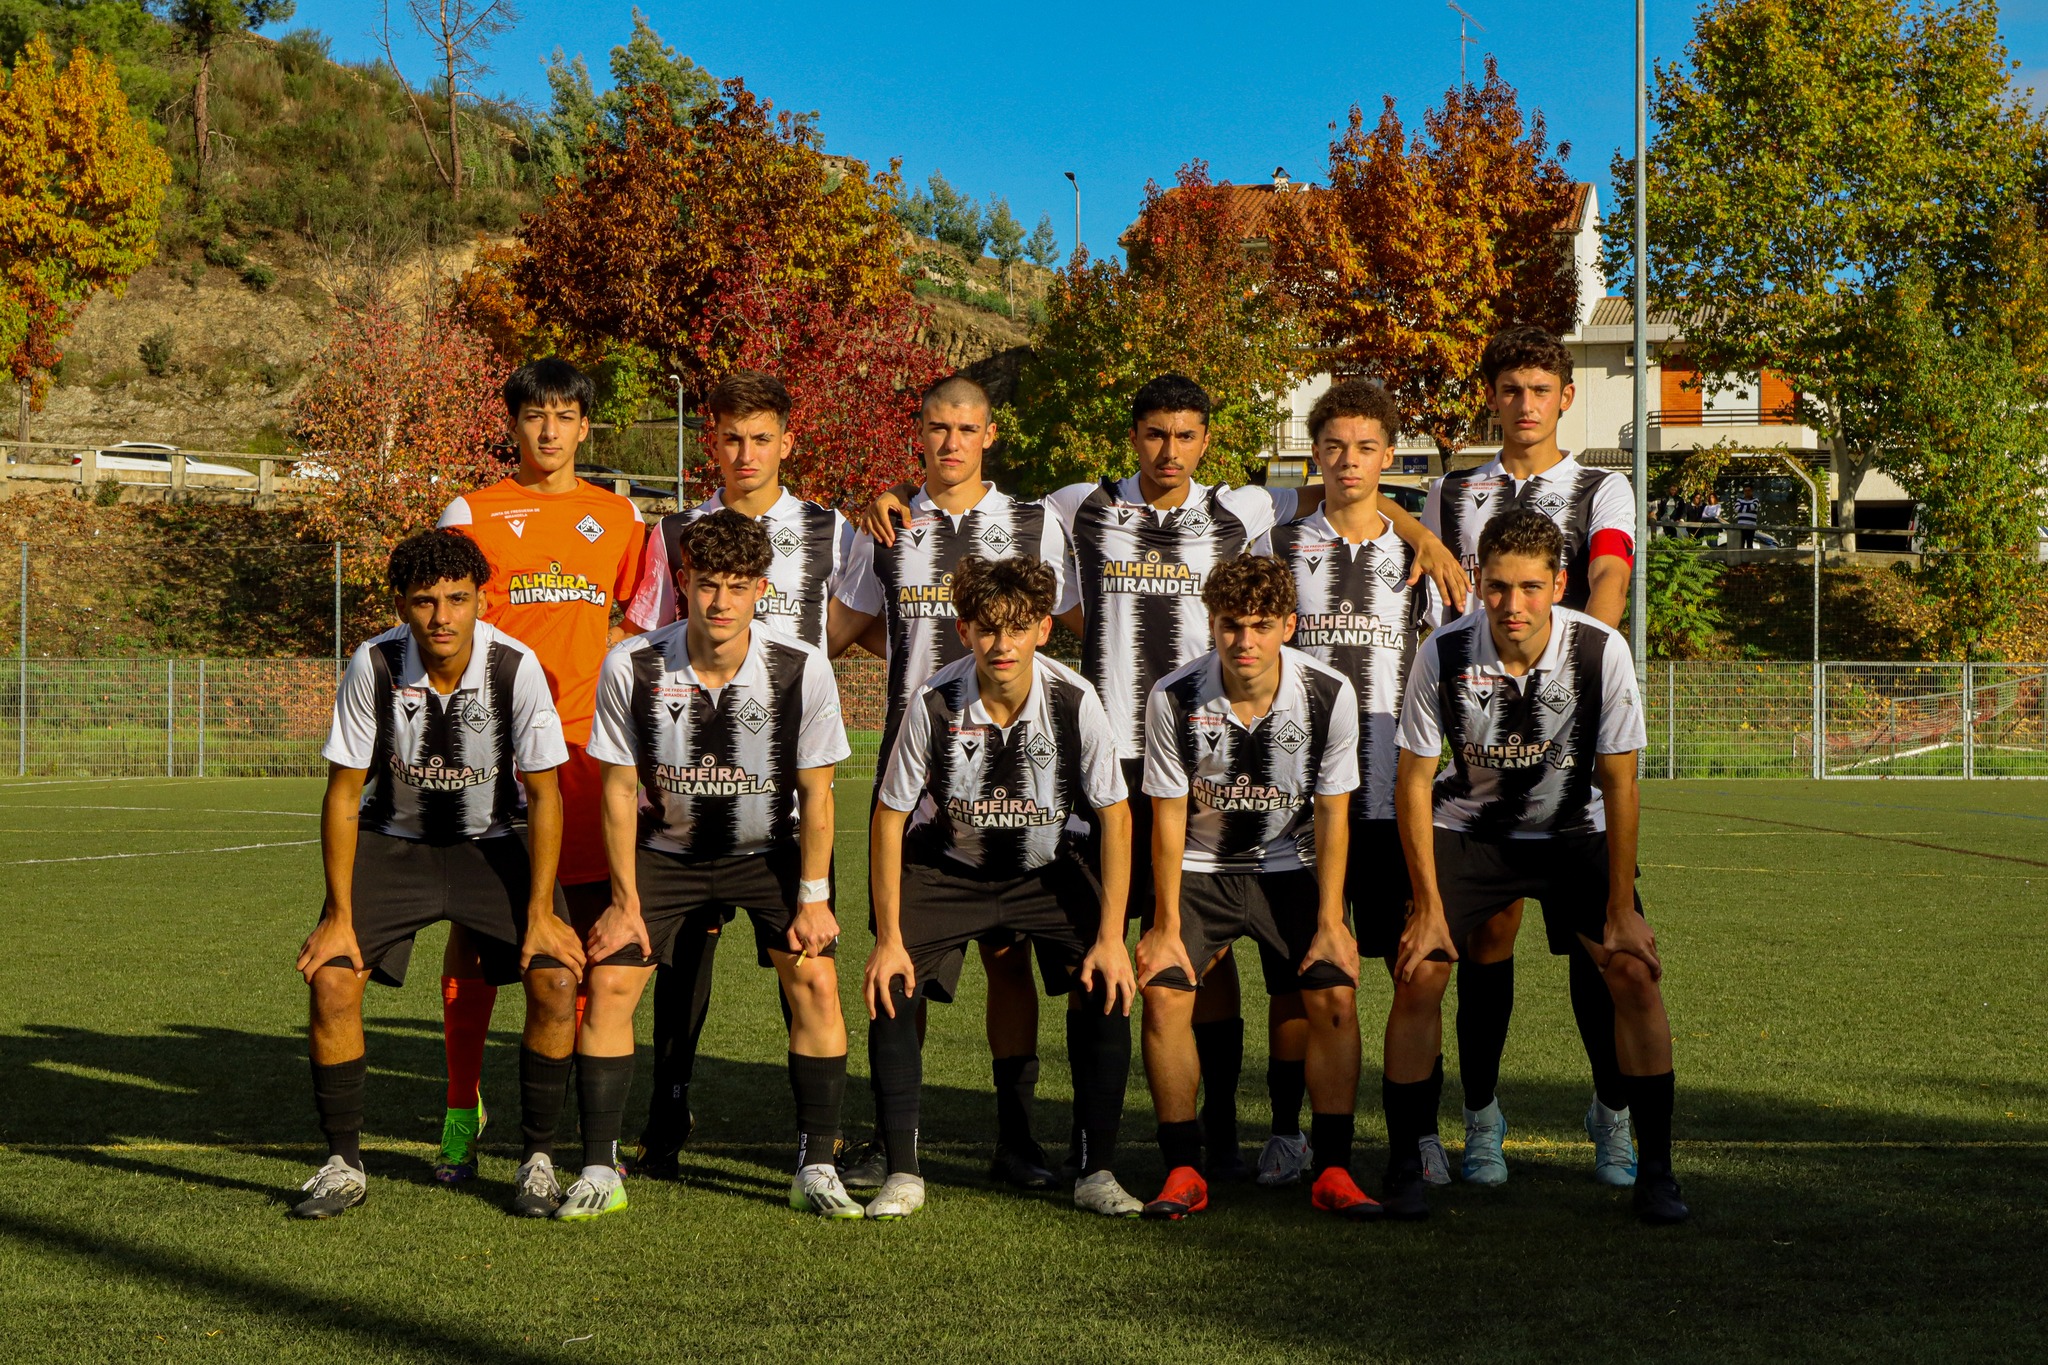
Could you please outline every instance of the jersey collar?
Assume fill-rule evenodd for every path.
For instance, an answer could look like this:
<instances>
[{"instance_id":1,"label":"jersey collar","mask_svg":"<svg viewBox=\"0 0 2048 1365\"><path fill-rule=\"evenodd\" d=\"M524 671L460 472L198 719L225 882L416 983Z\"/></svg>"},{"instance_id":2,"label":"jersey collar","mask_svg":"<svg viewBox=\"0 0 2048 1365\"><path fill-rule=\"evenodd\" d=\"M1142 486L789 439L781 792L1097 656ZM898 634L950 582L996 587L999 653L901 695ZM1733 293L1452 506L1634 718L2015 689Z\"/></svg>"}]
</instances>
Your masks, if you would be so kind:
<instances>
[{"instance_id":1,"label":"jersey collar","mask_svg":"<svg viewBox=\"0 0 2048 1365\"><path fill-rule=\"evenodd\" d=\"M758 520L779 522L787 520L801 508L801 501L794 496L786 486L782 486L777 500ZM721 489L713 492L697 509L700 516L725 509Z\"/></svg>"},{"instance_id":2,"label":"jersey collar","mask_svg":"<svg viewBox=\"0 0 2048 1365\"><path fill-rule=\"evenodd\" d=\"M989 727L1007 733L1025 720L1031 720L1043 729L1042 710L1047 692L1046 681L1047 672L1041 659L1035 653L1032 662L1032 686L1024 705L1020 708L1009 727L998 726L991 717L981 698L978 674L970 664L966 671L967 704L963 713L970 723Z\"/></svg>"},{"instance_id":3,"label":"jersey collar","mask_svg":"<svg viewBox=\"0 0 2048 1365\"><path fill-rule=\"evenodd\" d=\"M977 511L1001 511L1010 503L1010 498L998 489L993 481L982 480L983 496L975 505L957 517L941 508L931 499L925 486L921 483L909 502L914 513L945 517L957 523L960 518Z\"/></svg>"},{"instance_id":4,"label":"jersey collar","mask_svg":"<svg viewBox=\"0 0 2048 1365\"><path fill-rule=\"evenodd\" d=\"M1554 606L1552 610L1551 630L1544 652L1521 681L1525 686L1528 679L1556 674L1561 665L1564 639L1570 623L1579 619L1581 614L1561 606ZM1491 635L1490 624L1485 615L1484 607L1479 605L1471 664L1474 670L1512 679L1505 669Z\"/></svg>"},{"instance_id":5,"label":"jersey collar","mask_svg":"<svg viewBox=\"0 0 2048 1365\"><path fill-rule=\"evenodd\" d=\"M756 621L751 624L748 651L739 668L724 688L740 687L757 688L765 686L766 670L764 655L763 627ZM676 641L681 649L682 663L675 671L676 676L707 691L713 690L698 678L688 654L686 617L673 624L679 629Z\"/></svg>"},{"instance_id":6,"label":"jersey collar","mask_svg":"<svg viewBox=\"0 0 2048 1365\"><path fill-rule=\"evenodd\" d=\"M499 637L498 631L486 621L478 620L473 634L471 657L457 685L458 692L479 690L486 686L489 648ZM417 640L408 626L401 626L406 644L400 686L434 692Z\"/></svg>"},{"instance_id":7,"label":"jersey collar","mask_svg":"<svg viewBox=\"0 0 2048 1365\"><path fill-rule=\"evenodd\" d=\"M1382 513L1378 513L1383 524L1381 533L1353 547L1327 519L1323 507L1319 504L1315 510L1300 520L1300 524L1310 531L1331 541L1355 549L1361 546L1375 546L1384 554L1396 554L1400 539L1395 534L1392 522Z\"/></svg>"},{"instance_id":8,"label":"jersey collar","mask_svg":"<svg viewBox=\"0 0 2048 1365\"><path fill-rule=\"evenodd\" d=\"M1280 660L1281 677L1272 706L1254 725L1263 724L1271 717L1284 714L1305 715L1307 711L1307 695L1299 657L1291 647L1282 646ZM1205 690L1210 696L1200 708L1222 716L1230 723L1247 732L1252 728L1238 718L1225 690L1221 674L1220 653L1212 648L1205 657Z\"/></svg>"},{"instance_id":9,"label":"jersey collar","mask_svg":"<svg viewBox=\"0 0 2048 1365\"><path fill-rule=\"evenodd\" d=\"M1570 451L1564 451L1560 460L1554 465L1524 482L1530 483L1576 472L1581 468L1574 453ZM1512 480L1506 471L1501 458L1498 454L1475 472L1477 477L1495 477Z\"/></svg>"}]
</instances>

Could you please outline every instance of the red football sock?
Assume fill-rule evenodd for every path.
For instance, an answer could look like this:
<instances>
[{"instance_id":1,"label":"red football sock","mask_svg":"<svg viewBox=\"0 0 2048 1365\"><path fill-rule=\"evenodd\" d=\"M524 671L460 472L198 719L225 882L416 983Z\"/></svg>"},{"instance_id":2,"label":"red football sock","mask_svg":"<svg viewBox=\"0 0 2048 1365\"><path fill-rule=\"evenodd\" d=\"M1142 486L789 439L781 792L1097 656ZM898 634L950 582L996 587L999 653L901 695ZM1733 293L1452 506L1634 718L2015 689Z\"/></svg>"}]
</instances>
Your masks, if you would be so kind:
<instances>
[{"instance_id":1,"label":"red football sock","mask_svg":"<svg viewBox=\"0 0 2048 1365\"><path fill-rule=\"evenodd\" d=\"M479 1084L487 1035L498 989L479 978L442 976L444 1039L448 1078L446 1105L452 1109L474 1109L479 1101Z\"/></svg>"},{"instance_id":2,"label":"red football sock","mask_svg":"<svg viewBox=\"0 0 2048 1365\"><path fill-rule=\"evenodd\" d=\"M579 982L575 1000L575 1027L577 1035L580 1035L588 1000L587 985Z\"/></svg>"}]
</instances>

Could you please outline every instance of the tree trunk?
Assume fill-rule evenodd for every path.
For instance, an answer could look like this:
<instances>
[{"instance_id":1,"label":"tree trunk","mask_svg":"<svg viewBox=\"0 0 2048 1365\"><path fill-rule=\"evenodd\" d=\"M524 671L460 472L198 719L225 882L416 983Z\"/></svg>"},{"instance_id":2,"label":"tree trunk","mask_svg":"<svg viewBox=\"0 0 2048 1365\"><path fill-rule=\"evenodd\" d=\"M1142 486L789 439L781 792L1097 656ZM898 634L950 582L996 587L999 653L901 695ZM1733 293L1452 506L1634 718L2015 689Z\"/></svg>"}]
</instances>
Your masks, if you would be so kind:
<instances>
[{"instance_id":1,"label":"tree trunk","mask_svg":"<svg viewBox=\"0 0 2048 1365\"><path fill-rule=\"evenodd\" d=\"M459 203L461 192L461 169L457 112L458 108L456 80L456 50L452 40L444 40L443 49L448 109L448 134L450 150L450 166L449 179L452 201Z\"/></svg>"},{"instance_id":2,"label":"tree trunk","mask_svg":"<svg viewBox=\"0 0 2048 1365\"><path fill-rule=\"evenodd\" d=\"M1844 529L1839 538L1839 548L1845 552L1854 552L1858 547L1854 529L1856 522L1856 490L1869 462L1868 456L1859 457L1849 449L1846 440L1837 436L1832 442L1833 465L1838 485L1837 497L1838 523Z\"/></svg>"},{"instance_id":3,"label":"tree trunk","mask_svg":"<svg viewBox=\"0 0 2048 1365\"><path fill-rule=\"evenodd\" d=\"M32 380L24 378L19 383L19 414L16 440L24 446L31 440ZM23 464L28 463L28 453L25 448L17 451L17 462Z\"/></svg>"},{"instance_id":4,"label":"tree trunk","mask_svg":"<svg viewBox=\"0 0 2048 1365\"><path fill-rule=\"evenodd\" d=\"M203 182L205 169L210 157L209 98L211 47L205 46L199 49L199 65L194 94L194 111L196 138L196 181Z\"/></svg>"}]
</instances>

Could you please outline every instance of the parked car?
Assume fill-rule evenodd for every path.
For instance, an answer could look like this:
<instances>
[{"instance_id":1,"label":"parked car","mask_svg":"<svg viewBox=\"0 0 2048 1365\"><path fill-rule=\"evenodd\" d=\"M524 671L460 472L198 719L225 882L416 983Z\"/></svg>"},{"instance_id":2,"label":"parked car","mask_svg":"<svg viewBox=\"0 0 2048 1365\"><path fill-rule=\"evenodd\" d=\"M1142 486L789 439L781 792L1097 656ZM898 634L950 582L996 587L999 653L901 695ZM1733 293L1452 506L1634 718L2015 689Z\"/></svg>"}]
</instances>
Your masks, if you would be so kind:
<instances>
[{"instance_id":1,"label":"parked car","mask_svg":"<svg viewBox=\"0 0 2048 1365\"><path fill-rule=\"evenodd\" d=\"M115 445L96 450L97 466L103 472L127 471L169 473L171 455L177 452L177 447L168 444L147 442L121 442ZM251 471L235 466L188 459L185 466L187 474L229 476L253 478ZM74 466L83 463L83 452L73 455L71 462Z\"/></svg>"},{"instance_id":2,"label":"parked car","mask_svg":"<svg viewBox=\"0 0 2048 1365\"><path fill-rule=\"evenodd\" d=\"M578 476L609 489L615 479L633 479L627 472L613 467L580 463L575 467ZM672 499L676 496L674 488L631 482L629 496L635 498L660 499Z\"/></svg>"},{"instance_id":3,"label":"parked car","mask_svg":"<svg viewBox=\"0 0 2048 1365\"><path fill-rule=\"evenodd\" d=\"M1427 493L1425 489L1403 484L1391 483L1383 481L1379 490L1404 510L1419 518L1422 514L1427 500Z\"/></svg>"}]
</instances>

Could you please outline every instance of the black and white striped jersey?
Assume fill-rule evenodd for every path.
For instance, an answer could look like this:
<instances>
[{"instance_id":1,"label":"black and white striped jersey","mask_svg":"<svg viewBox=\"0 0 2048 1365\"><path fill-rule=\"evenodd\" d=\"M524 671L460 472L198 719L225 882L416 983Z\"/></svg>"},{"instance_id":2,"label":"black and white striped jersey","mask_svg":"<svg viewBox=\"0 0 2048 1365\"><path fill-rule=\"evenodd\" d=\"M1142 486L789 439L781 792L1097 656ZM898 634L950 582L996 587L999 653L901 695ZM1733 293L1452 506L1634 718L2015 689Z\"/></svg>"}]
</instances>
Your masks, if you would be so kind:
<instances>
[{"instance_id":1,"label":"black and white striped jersey","mask_svg":"<svg viewBox=\"0 0 2048 1365\"><path fill-rule=\"evenodd\" d=\"M1740 528L1755 528L1759 524L1762 507L1761 501L1754 497L1746 497L1738 495L1732 502L1733 523Z\"/></svg>"},{"instance_id":2,"label":"black and white striped jersey","mask_svg":"<svg viewBox=\"0 0 2048 1365\"><path fill-rule=\"evenodd\" d=\"M828 604L837 590L854 531L842 513L799 498L785 489L776 503L760 516L775 552L767 573L769 589L757 602L754 619L815 648L826 648ZM682 614L676 594L675 569L681 562L680 544L683 531L695 520L725 507L721 491L697 506L661 518L648 539L639 587L626 612L627 621L645 631L669 624Z\"/></svg>"},{"instance_id":3,"label":"black and white striped jersey","mask_svg":"<svg viewBox=\"0 0 2048 1365\"><path fill-rule=\"evenodd\" d=\"M1471 612L1437 630L1417 651L1402 715L1400 748L1435 760L1448 744L1451 762L1437 777L1434 789L1434 825L1487 838L1525 838L1604 831L1605 811L1595 772L1595 755L1638 752L1646 745L1645 723L1629 650L1622 635L1587 614L1560 607L1553 609L1550 638L1537 664L1519 679L1502 666L1484 610Z\"/></svg>"},{"instance_id":4,"label":"black and white striped jersey","mask_svg":"<svg viewBox=\"0 0 2048 1365\"><path fill-rule=\"evenodd\" d=\"M1409 668L1421 628L1435 625L1440 615L1429 579L1412 588L1407 583L1415 551L1400 540L1384 516L1380 536L1353 546L1318 511L1277 528L1254 543L1252 552L1280 557L1294 576L1298 598L1297 628L1290 644L1346 677L1356 690L1359 708L1359 783L1350 806L1353 821L1393 819L1400 714Z\"/></svg>"},{"instance_id":5,"label":"black and white striped jersey","mask_svg":"<svg viewBox=\"0 0 2048 1365\"><path fill-rule=\"evenodd\" d=\"M968 654L956 631L951 579L958 564L969 555L993 560L1022 555L1050 565L1058 581L1056 611L1070 608L1066 537L1059 523L1040 502L1019 502L986 482L981 500L957 518L934 505L922 486L911 498L908 522L897 529L893 545L881 545L863 531L855 536L837 598L856 612L884 618L888 652L887 706L881 753L885 761L909 700L939 668Z\"/></svg>"},{"instance_id":6,"label":"black and white striped jersey","mask_svg":"<svg viewBox=\"0 0 2048 1365\"><path fill-rule=\"evenodd\" d=\"M1249 727L1238 719L1225 692L1219 656L1211 650L1166 677L1152 692L1147 703L1144 791L1148 796L1189 796L1183 868L1210 873L1276 872L1314 866L1313 798L1353 792L1357 786L1359 713L1355 689L1342 675L1299 650L1282 647L1280 687L1269 712Z\"/></svg>"},{"instance_id":7,"label":"black and white striped jersey","mask_svg":"<svg viewBox=\"0 0 2048 1365\"><path fill-rule=\"evenodd\" d=\"M1594 540L1604 532L1616 532L1622 543L1615 548L1632 556L1636 535L1634 493L1627 477L1616 471L1590 469L1568 454L1550 468L1517 485L1498 457L1476 468L1451 472L1431 483L1422 522L1459 556L1468 575L1477 581L1479 537L1487 524L1504 509L1517 506L1535 509L1556 522L1564 536L1566 583L1563 605L1582 611L1590 598L1590 565L1595 552L1605 548Z\"/></svg>"},{"instance_id":8,"label":"black and white striped jersey","mask_svg":"<svg viewBox=\"0 0 2048 1365\"><path fill-rule=\"evenodd\" d=\"M569 759L561 725L542 665L526 646L481 620L475 627L471 657L455 690L444 697L433 688L410 628L401 625L372 638L354 651L339 687L323 758L342 767L367 770L359 827L394 837L444 844L507 834L521 802L517 773L557 768Z\"/></svg>"},{"instance_id":9,"label":"black and white striped jersey","mask_svg":"<svg viewBox=\"0 0 2048 1365\"><path fill-rule=\"evenodd\" d=\"M644 846L689 857L720 857L760 853L795 840L798 830L797 772L835 764L849 755L832 669L823 652L765 627L753 626L745 660L729 682L715 690L701 683L689 660L686 619L620 642L605 657L588 754L603 763L636 766L643 791L639 841Z\"/></svg>"},{"instance_id":10,"label":"black and white striped jersey","mask_svg":"<svg viewBox=\"0 0 2048 1365\"><path fill-rule=\"evenodd\" d=\"M1158 509L1146 504L1136 475L1117 481L1069 485L1047 496L1045 503L1062 521L1073 547L1077 599L1086 617L1082 671L1099 693L1125 759L1144 757L1144 701L1161 679L1211 647L1209 620L1200 593L1212 568L1238 555L1278 522L1292 518L1298 501L1293 489L1231 488L1190 483L1185 501L1174 509Z\"/></svg>"},{"instance_id":11,"label":"black and white striped jersey","mask_svg":"<svg viewBox=\"0 0 2048 1365\"><path fill-rule=\"evenodd\" d=\"M878 800L892 809L911 812L905 847L909 856L928 862L940 856L989 880L1020 876L1051 862L1067 839L1085 832L1083 813L1125 800L1128 794L1107 719L1092 687L1074 670L1042 654L1034 655L1031 694L1007 730L995 725L981 700L973 657L958 659L935 672L913 698L891 754Z\"/></svg>"}]
</instances>

